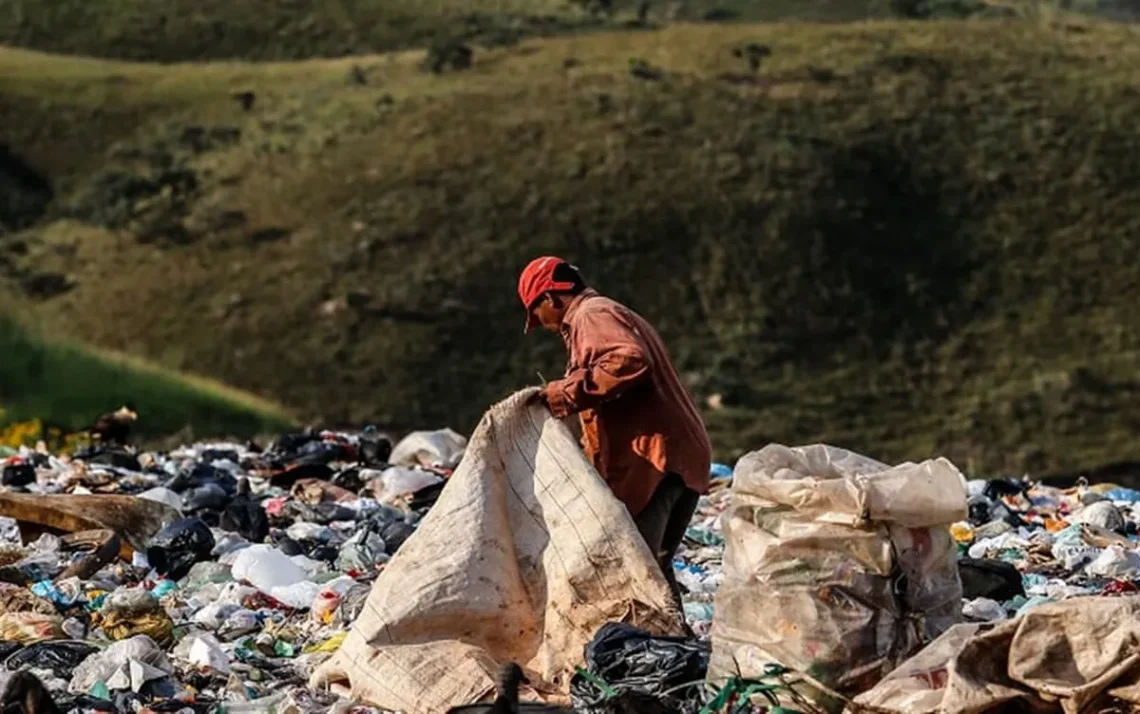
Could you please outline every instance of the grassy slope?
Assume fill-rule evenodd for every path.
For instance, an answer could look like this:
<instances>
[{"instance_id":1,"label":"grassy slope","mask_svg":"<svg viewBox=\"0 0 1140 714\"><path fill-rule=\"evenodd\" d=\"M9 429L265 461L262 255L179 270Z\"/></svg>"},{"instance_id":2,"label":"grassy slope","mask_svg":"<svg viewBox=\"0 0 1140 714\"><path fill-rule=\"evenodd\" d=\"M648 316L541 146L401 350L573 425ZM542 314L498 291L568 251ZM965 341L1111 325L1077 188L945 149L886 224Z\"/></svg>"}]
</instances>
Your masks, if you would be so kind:
<instances>
[{"instance_id":1,"label":"grassy slope","mask_svg":"<svg viewBox=\"0 0 1140 714\"><path fill-rule=\"evenodd\" d=\"M611 17L593 17L568 0L274 0L268 8L266 0L29 0L0 0L0 43L54 52L167 62L221 58L266 59L300 59L318 56L338 56L425 46L439 36L466 36L497 44L517 36L545 35L621 24L631 19L638 2L631 0L612 0L615 11ZM887 0L658 0L650 3L649 19L673 18L699 20L712 10L724 16L754 21L799 20L856 20L882 14Z\"/></svg>"},{"instance_id":2,"label":"grassy slope","mask_svg":"<svg viewBox=\"0 0 1140 714\"><path fill-rule=\"evenodd\" d=\"M375 419L393 426L470 425L488 403L560 366L560 345L541 337L524 341L513 289L516 271L533 255L554 250L576 259L600 288L632 303L659 325L700 397L721 393L727 407L706 414L722 456L766 442L826 440L893 460L942 453L976 469L1065 471L1138 456L1140 336L1130 328L1140 289L1135 266L1140 157L1137 32L1128 27L972 22L779 27L677 27L661 32L563 38L480 54L470 72L431 77L416 70L420 54L291 64L149 67L6 51L0 54L0 137L56 181L55 216L28 233L24 264L73 274L79 287L26 309L48 326L91 342L215 376L329 419ZM198 177L193 192L138 201L116 231L91 225L99 213L81 200L108 170L152 174L172 161ZM179 141L188 125L239 127L239 143L188 154ZM755 79L731 50L752 41L769 44L773 55ZM153 235L156 215L187 226L175 243ZM629 76L631 57L668 73L655 82ZM246 114L229 96L255 88L258 104ZM367 87L345 80L353 63L368 70ZM261 242L266 227L288 231L287 238ZM239 211L245 222L210 221Z\"/></svg>"},{"instance_id":3,"label":"grassy slope","mask_svg":"<svg viewBox=\"0 0 1140 714\"><path fill-rule=\"evenodd\" d=\"M143 437L162 437L189 427L192 434L250 436L283 428L292 422L281 407L206 379L176 375L135 358L42 339L8 321L0 321L0 351L5 356L0 365L0 425L37 418L70 432L90 426L96 416L132 399L143 417L135 430Z\"/></svg>"}]
</instances>

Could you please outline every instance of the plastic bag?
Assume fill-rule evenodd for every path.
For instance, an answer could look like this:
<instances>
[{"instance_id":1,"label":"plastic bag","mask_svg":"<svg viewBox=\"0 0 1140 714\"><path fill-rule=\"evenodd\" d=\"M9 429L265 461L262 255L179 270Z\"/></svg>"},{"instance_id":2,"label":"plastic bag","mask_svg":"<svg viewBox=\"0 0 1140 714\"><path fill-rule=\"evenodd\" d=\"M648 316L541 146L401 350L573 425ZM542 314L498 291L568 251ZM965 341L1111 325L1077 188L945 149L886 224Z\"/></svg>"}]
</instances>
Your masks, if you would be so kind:
<instances>
[{"instance_id":1,"label":"plastic bag","mask_svg":"<svg viewBox=\"0 0 1140 714\"><path fill-rule=\"evenodd\" d=\"M1108 501L1098 501L1087 506L1068 518L1069 522L1074 524L1085 523L1101 527L1107 530L1123 533L1125 528L1125 521L1121 513L1114 504Z\"/></svg>"},{"instance_id":2,"label":"plastic bag","mask_svg":"<svg viewBox=\"0 0 1140 714\"><path fill-rule=\"evenodd\" d=\"M987 598L1003 602L1026 594L1021 573L1013 566L1002 561L967 558L963 558L958 564L962 587L962 597L971 600L979 598Z\"/></svg>"},{"instance_id":3,"label":"plastic bag","mask_svg":"<svg viewBox=\"0 0 1140 714\"><path fill-rule=\"evenodd\" d=\"M237 533L254 543L262 543L269 534L269 526L266 510L260 504L243 497L238 497L226 506L220 520L221 529Z\"/></svg>"},{"instance_id":4,"label":"plastic bag","mask_svg":"<svg viewBox=\"0 0 1140 714\"><path fill-rule=\"evenodd\" d=\"M444 481L437 474L427 471L417 469L400 467L392 467L381 472L366 470L361 470L361 476L368 479L368 486L375 499L382 504L392 504L402 497L409 495L428 487L438 484Z\"/></svg>"},{"instance_id":5,"label":"plastic bag","mask_svg":"<svg viewBox=\"0 0 1140 714\"><path fill-rule=\"evenodd\" d=\"M148 561L157 572L174 580L180 579L187 574L195 563L208 560L215 545L215 541L209 526L200 519L191 518L178 521L161 530L151 541L146 552Z\"/></svg>"},{"instance_id":6,"label":"plastic bag","mask_svg":"<svg viewBox=\"0 0 1140 714\"><path fill-rule=\"evenodd\" d=\"M418 431L410 433L395 446L388 460L391 464L399 466L439 466L443 468L453 468L457 466L467 446L467 439L451 429L444 429L433 431Z\"/></svg>"},{"instance_id":7,"label":"plastic bag","mask_svg":"<svg viewBox=\"0 0 1140 714\"><path fill-rule=\"evenodd\" d=\"M229 674L231 670L229 660L217 639L207 634L199 634L189 638L186 658L191 664L204 669L211 669L222 674Z\"/></svg>"},{"instance_id":8,"label":"plastic bag","mask_svg":"<svg viewBox=\"0 0 1140 714\"><path fill-rule=\"evenodd\" d=\"M162 676L173 672L173 667L163 651L147 636L136 636L113 644L101 652L91 655L76 668L69 684L69 691L76 693L88 692L97 682L103 681L110 685L116 674L125 673L129 676L132 663L145 666L146 670L141 669L135 680L155 675Z\"/></svg>"},{"instance_id":9,"label":"plastic bag","mask_svg":"<svg viewBox=\"0 0 1140 714\"><path fill-rule=\"evenodd\" d=\"M56 677L69 678L75 670L85 659L100 650L87 642L71 640L57 640L36 643L28 646L7 658L4 666L13 671L27 667L42 670L50 670Z\"/></svg>"},{"instance_id":10,"label":"plastic bag","mask_svg":"<svg viewBox=\"0 0 1140 714\"><path fill-rule=\"evenodd\" d=\"M307 580L307 575L303 569L274 547L266 545L256 545L239 551L231 569L233 577L247 581L264 593L291 607L299 609L308 609L320 590L320 586Z\"/></svg>"},{"instance_id":11,"label":"plastic bag","mask_svg":"<svg viewBox=\"0 0 1140 714\"><path fill-rule=\"evenodd\" d=\"M22 546L22 538L18 523L14 518L6 517L0 517L0 543L8 544L18 546Z\"/></svg>"},{"instance_id":12,"label":"plastic bag","mask_svg":"<svg viewBox=\"0 0 1140 714\"><path fill-rule=\"evenodd\" d=\"M1097 559L1087 566L1085 570L1086 574L1093 576L1129 580L1135 578L1140 570L1140 553L1126 549L1119 545L1110 545L1101 552Z\"/></svg>"},{"instance_id":13,"label":"plastic bag","mask_svg":"<svg viewBox=\"0 0 1140 714\"><path fill-rule=\"evenodd\" d=\"M28 463L17 463L4 466L2 472L0 472L0 485L12 487L22 487L36 482L37 476L34 466Z\"/></svg>"},{"instance_id":14,"label":"plastic bag","mask_svg":"<svg viewBox=\"0 0 1140 714\"><path fill-rule=\"evenodd\" d=\"M384 540L369 527L366 527L345 542L340 549L336 564L338 569L346 572L351 570L364 571L370 570L386 555L387 545Z\"/></svg>"},{"instance_id":15,"label":"plastic bag","mask_svg":"<svg viewBox=\"0 0 1140 714\"><path fill-rule=\"evenodd\" d=\"M156 487L138 494L138 498L146 499L165 504L180 512L183 510L183 500L181 496L175 492L164 487Z\"/></svg>"},{"instance_id":16,"label":"plastic bag","mask_svg":"<svg viewBox=\"0 0 1140 714\"><path fill-rule=\"evenodd\" d=\"M589 677L579 673L571 680L571 697L575 710L583 714L608 714L623 711L620 707L625 693L654 698L656 707L653 711L670 712L697 712L704 702L702 682L705 678L709 662L708 645L698 641L679 638L654 638L646 631L624 624L610 622L601 628L585 649L585 664ZM690 687L680 686L693 683Z\"/></svg>"},{"instance_id":17,"label":"plastic bag","mask_svg":"<svg viewBox=\"0 0 1140 714\"><path fill-rule=\"evenodd\" d=\"M38 596L28 589L7 583L0 583L0 613L9 612L13 613L26 612L33 612L46 615L53 615L57 613L55 606L49 601Z\"/></svg>"},{"instance_id":18,"label":"plastic bag","mask_svg":"<svg viewBox=\"0 0 1140 714\"><path fill-rule=\"evenodd\" d=\"M1008 614L999 602L985 597L971 600L963 605L963 616L971 621L979 621L986 622L999 621L1008 619Z\"/></svg>"},{"instance_id":19,"label":"plastic bag","mask_svg":"<svg viewBox=\"0 0 1140 714\"><path fill-rule=\"evenodd\" d=\"M109 638L117 641L144 635L158 643L165 644L171 642L173 631L173 623L170 617L150 592L142 588L123 588L110 594L105 601L104 608L98 615L97 621Z\"/></svg>"},{"instance_id":20,"label":"plastic bag","mask_svg":"<svg viewBox=\"0 0 1140 714\"><path fill-rule=\"evenodd\" d=\"M965 480L954 466L944 459L891 467L855 453L824 445L795 448L772 445L743 457L735 468L731 506L725 516L724 581L716 596L710 673L714 679L737 675L760 679L772 663L793 669L842 694L868 688L907 655L961 619L961 593L956 548L948 526L967 517ZM803 695L829 707L835 704L819 686L803 687Z\"/></svg>"}]
</instances>

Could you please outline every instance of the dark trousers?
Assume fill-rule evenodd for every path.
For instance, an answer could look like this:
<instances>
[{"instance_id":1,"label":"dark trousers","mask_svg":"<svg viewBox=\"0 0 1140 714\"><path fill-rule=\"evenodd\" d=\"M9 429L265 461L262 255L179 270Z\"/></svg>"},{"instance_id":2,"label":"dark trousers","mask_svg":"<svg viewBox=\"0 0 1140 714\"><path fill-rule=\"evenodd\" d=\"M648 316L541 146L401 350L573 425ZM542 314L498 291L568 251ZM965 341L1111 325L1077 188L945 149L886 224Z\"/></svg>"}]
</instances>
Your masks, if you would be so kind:
<instances>
[{"instance_id":1,"label":"dark trousers","mask_svg":"<svg viewBox=\"0 0 1140 714\"><path fill-rule=\"evenodd\" d=\"M682 478L674 473L668 473L658 486L645 509L635 519L636 525L658 562L671 588L677 609L682 609L681 595L672 564L675 554L681 543L698 504L699 494L686 486Z\"/></svg>"}]
</instances>

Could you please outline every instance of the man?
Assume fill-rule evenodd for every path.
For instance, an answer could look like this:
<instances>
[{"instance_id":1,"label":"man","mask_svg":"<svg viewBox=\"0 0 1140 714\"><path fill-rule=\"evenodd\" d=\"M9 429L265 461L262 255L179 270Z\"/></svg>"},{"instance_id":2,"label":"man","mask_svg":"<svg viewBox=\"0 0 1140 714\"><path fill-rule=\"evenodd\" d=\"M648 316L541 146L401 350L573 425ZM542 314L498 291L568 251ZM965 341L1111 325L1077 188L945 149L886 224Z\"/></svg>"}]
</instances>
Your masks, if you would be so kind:
<instances>
[{"instance_id":1,"label":"man","mask_svg":"<svg viewBox=\"0 0 1140 714\"><path fill-rule=\"evenodd\" d=\"M633 516L641 534L654 553L672 589L678 608L681 602L672 562L702 493L708 489L711 450L703 422L655 330L635 312L587 287L576 269L557 257L542 257L531 262L520 276L517 292L527 311L526 332L539 325L561 335L570 355L565 378L548 383L537 396L557 418L578 414L582 425L582 445L596 469Z\"/></svg>"}]
</instances>

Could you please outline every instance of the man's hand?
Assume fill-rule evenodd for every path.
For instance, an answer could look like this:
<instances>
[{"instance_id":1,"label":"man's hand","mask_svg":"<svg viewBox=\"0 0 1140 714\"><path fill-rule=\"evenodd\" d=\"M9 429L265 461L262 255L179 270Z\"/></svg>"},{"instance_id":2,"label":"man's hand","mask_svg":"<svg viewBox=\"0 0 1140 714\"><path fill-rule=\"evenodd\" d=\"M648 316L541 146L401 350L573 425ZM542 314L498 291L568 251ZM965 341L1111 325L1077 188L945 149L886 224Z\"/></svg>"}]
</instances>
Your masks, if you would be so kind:
<instances>
[{"instance_id":1,"label":"man's hand","mask_svg":"<svg viewBox=\"0 0 1140 714\"><path fill-rule=\"evenodd\" d=\"M528 405L535 405L540 403L546 406L549 406L548 397L547 398L546 386L531 393L531 395L527 398L526 403Z\"/></svg>"}]
</instances>

